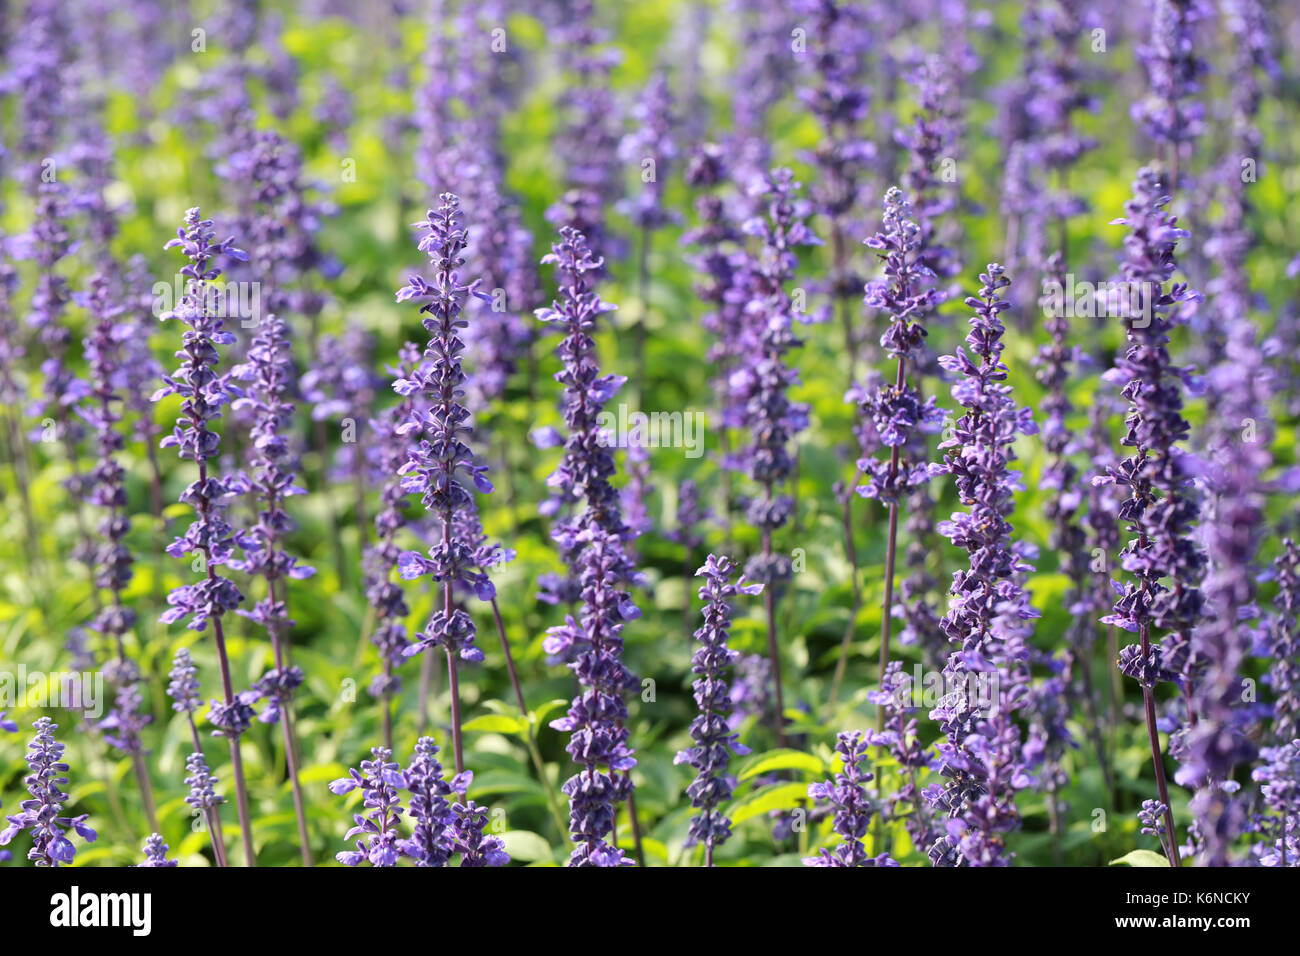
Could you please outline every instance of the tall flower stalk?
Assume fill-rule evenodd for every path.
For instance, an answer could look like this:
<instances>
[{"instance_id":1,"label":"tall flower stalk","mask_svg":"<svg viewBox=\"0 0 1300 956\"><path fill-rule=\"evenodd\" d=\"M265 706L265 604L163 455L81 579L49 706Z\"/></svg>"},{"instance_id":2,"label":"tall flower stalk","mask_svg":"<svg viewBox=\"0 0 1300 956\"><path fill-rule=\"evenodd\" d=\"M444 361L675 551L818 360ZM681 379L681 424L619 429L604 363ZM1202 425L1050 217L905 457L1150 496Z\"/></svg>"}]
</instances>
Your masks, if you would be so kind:
<instances>
[{"instance_id":1,"label":"tall flower stalk","mask_svg":"<svg viewBox=\"0 0 1300 956\"><path fill-rule=\"evenodd\" d=\"M67 836L66 829L71 829L88 842L95 842L97 834L86 822L88 815L69 817L61 814L68 795L61 788L67 785L69 765L62 760L65 746L54 738L54 732L58 726L50 718L42 716L33 724L36 734L28 746L27 762L31 771L23 780L32 799L21 802L19 814L7 816L8 826L0 832L0 846L7 846L20 831L28 831L33 842L27 856L39 867L55 867L73 862L77 850Z\"/></svg>"},{"instance_id":2,"label":"tall flower stalk","mask_svg":"<svg viewBox=\"0 0 1300 956\"><path fill-rule=\"evenodd\" d=\"M703 626L694 633L701 645L692 658L692 672L700 676L693 683L694 696L700 712L690 726L695 746L677 753L673 763L688 763L699 772L685 792L698 812L692 819L686 847L702 843L705 848L705 867L713 867L714 849L730 836L731 822L719 807L731 798L736 780L726 773L731 753L745 756L749 751L730 730L731 697L727 680L728 669L738 654L727 646L732 617L730 600L740 594L754 595L762 591L762 584L748 584L743 576L733 584L734 566L728 557L710 554L695 574L706 579L699 589L700 599L705 602Z\"/></svg>"},{"instance_id":3,"label":"tall flower stalk","mask_svg":"<svg viewBox=\"0 0 1300 956\"><path fill-rule=\"evenodd\" d=\"M850 238L853 216L858 213L863 179L876 155L874 146L864 135L863 125L871 107L871 92L866 80L868 54L872 52L874 30L865 7L836 0L801 0L796 11L810 26L814 49L806 58L811 66L807 84L798 90L799 101L816 117L824 136L809 157L819 171L812 193L816 210L827 218L832 267L827 292L842 329L849 383L856 382L860 334L855 327L852 301L863 283L853 270Z\"/></svg>"},{"instance_id":4,"label":"tall flower stalk","mask_svg":"<svg viewBox=\"0 0 1300 956\"><path fill-rule=\"evenodd\" d=\"M431 336L424 352L428 361L412 370L412 378L393 383L399 395L421 392L428 407L415 410L399 431L412 436L411 456L401 468L403 491L422 494L422 503L440 524L440 539L425 557L411 550L398 557L402 578L409 580L427 574L442 585L442 605L406 652L410 656L439 646L446 653L452 709L452 730L456 772L464 772L458 661L481 662L485 655L475 644L476 627L470 615L456 604L455 585L460 584L485 602L495 595L492 583L476 561L474 549L459 533L458 516L474 507L474 499L460 479L467 477L482 494L492 492L492 485L467 442L470 435L469 412L461 402L466 378L461 359L465 346L459 332L465 325L463 310L469 296L478 294L477 283L461 284L459 271L468 239L458 196L443 192L438 209L429 209L427 219L415 225L426 231L418 247L429 255L433 276L432 282L416 274L397 292L397 302L422 298L422 324Z\"/></svg>"},{"instance_id":5,"label":"tall flower stalk","mask_svg":"<svg viewBox=\"0 0 1300 956\"><path fill-rule=\"evenodd\" d=\"M279 723L282 729L286 763L294 804L303 863L310 867L312 858L299 772L292 700L304 677L300 668L290 665L288 647L293 620L288 616L287 581L311 576L316 572L285 550L282 539L294 526L283 505L285 498L306 492L296 484L288 435L295 407L285 399L289 391L291 358L286 325L277 315L266 315L250 347L248 362L233 369L234 377L250 382L245 394L232 402L233 409L250 408L256 416L250 433L255 468L250 490L262 506L255 525L241 541L246 556L231 566L266 580L267 595L249 611L237 611L265 628L271 640L274 665L256 684L256 690L269 701L260 718L264 723Z\"/></svg>"},{"instance_id":6,"label":"tall flower stalk","mask_svg":"<svg viewBox=\"0 0 1300 956\"><path fill-rule=\"evenodd\" d=\"M979 296L965 299L974 312L966 339L971 355L959 347L954 355L941 357L942 368L960 377L952 389L953 398L968 411L955 424L952 437L941 444L961 503L968 509L939 524L939 531L970 555L969 569L954 573L949 610L943 620L943 629L955 647L943 672L949 692L931 714L948 738L939 745L939 759L949 783L926 791L932 804L949 815L947 834L928 850L935 865L1002 866L1011 862L1004 835L1020 824L1014 796L1029 784L1040 746L1033 740L1023 745L1015 714L1030 703L1029 620L1038 617L1022 581L1031 568L1012 536L1013 493L1020 488L1012 445L1018 435L1037 432L1030 409L1015 405L1002 358L1004 326L999 314L1011 306L1000 294L1011 282L995 262L982 273ZM991 674L995 680L991 701L985 708L976 691Z\"/></svg>"},{"instance_id":7,"label":"tall flower stalk","mask_svg":"<svg viewBox=\"0 0 1300 956\"><path fill-rule=\"evenodd\" d=\"M537 312L539 320L559 326L565 334L557 350L565 366L555 377L564 386L565 454L547 483L569 495L568 504L584 508L553 526L552 533L583 605L581 611L547 633L545 652L568 663L581 688L564 717L551 722L551 727L571 734L567 750L580 770L562 786L570 800L571 866L618 866L632 863L612 841L618 805L627 799L638 851L640 842L630 773L636 762L628 742L626 694L638 684L623 662L622 627L641 613L623 587L643 581L624 547L635 535L623 520L619 495L609 482L618 469L599 425L601 411L625 380L620 376L602 374L596 359L594 338L601 316L613 310L588 283L604 262L593 255L583 233L562 226L559 241L542 262L558 266L560 299Z\"/></svg>"},{"instance_id":8,"label":"tall flower stalk","mask_svg":"<svg viewBox=\"0 0 1300 956\"><path fill-rule=\"evenodd\" d=\"M650 300L650 264L655 232L677 221L677 215L664 204L665 183L678 150L673 133L678 121L673 111L673 100L666 76L661 69L653 75L631 113L632 130L624 136L619 145L619 156L624 162L633 164L639 173L641 188L618 205L640 232L638 259L638 295L641 314L633 330L634 367L636 387L642 392L647 386L645 357L648 337ZM639 396L638 405L644 404Z\"/></svg>"},{"instance_id":9,"label":"tall flower stalk","mask_svg":"<svg viewBox=\"0 0 1300 956\"><path fill-rule=\"evenodd\" d=\"M821 848L817 856L803 859L804 865L815 867L895 867L899 865L885 852L873 858L867 855L862 840L868 829L874 810L866 785L875 778L870 769L869 745L862 731L843 732L838 735L836 750L844 766L833 780L814 783L808 787L808 797L815 801L826 801L834 811L833 828L843 841L833 849Z\"/></svg>"},{"instance_id":10,"label":"tall flower stalk","mask_svg":"<svg viewBox=\"0 0 1300 956\"><path fill-rule=\"evenodd\" d=\"M108 591L109 601L101 608L89 626L110 642L114 662L108 673L126 709L116 707L98 727L108 731L130 757L150 829L158 829L152 788L137 727L148 721L137 713L139 694L134 688L140 681L139 667L128 658L123 636L134 629L136 612L124 603L123 594L133 578L133 559L125 541L130 529L123 469L118 459L126 441L117 427L122 419L120 390L126 370L122 342L132 329L118 320L124 310L113 301L109 275L101 271L93 276L87 303L93 322L91 334L83 341L90 374L90 396L81 413L95 434L97 457L91 476L90 501L106 511L99 528L103 540L94 553L95 587Z\"/></svg>"},{"instance_id":11,"label":"tall flower stalk","mask_svg":"<svg viewBox=\"0 0 1300 956\"><path fill-rule=\"evenodd\" d=\"M943 419L933 397L926 398L908 381L924 358L927 331L922 322L938 297L927 281L932 274L921 258L924 247L922 230L911 218L910 206L899 188L891 187L885 195L882 229L864 242L883 262L884 276L866 285L864 303L888 315L890 322L879 343L896 364L892 383L878 380L874 389L855 391L862 416L871 420L876 441L890 452L887 461L865 455L857 464L865 482L856 488L858 495L880 501L889 509L879 671L882 679L888 668L893 621L894 591L899 507L904 496L943 471L939 465L902 456L913 433L937 431Z\"/></svg>"},{"instance_id":12,"label":"tall flower stalk","mask_svg":"<svg viewBox=\"0 0 1300 956\"><path fill-rule=\"evenodd\" d=\"M803 343L793 333L798 316L788 288L798 265L798 249L820 244L805 221L810 211L806 202L797 198L800 186L789 169L774 169L754 190L766 207L766 217L754 217L745 223L744 231L760 240L760 248L754 265L747 312L757 350L752 366L736 371L752 442L743 452L750 478L762 491L749 504L747 518L761 534L761 552L749 560L745 574L764 587L768 655L771 661L775 701L774 724L780 745L785 746L785 716L776 610L776 593L787 586L792 576L790 559L774 549L773 533L788 523L794 511L794 500L785 492L796 468L790 447L808 423L806 406L790 401L789 390L799 382L798 371L788 362L788 354Z\"/></svg>"},{"instance_id":13,"label":"tall flower stalk","mask_svg":"<svg viewBox=\"0 0 1300 956\"><path fill-rule=\"evenodd\" d=\"M213 702L208 716L217 732L228 740L246 866L256 864L239 738L248 729L252 714L249 691L236 695L225 638L224 617L245 599L233 581L218 574L219 567L230 562L234 546L234 531L225 518L225 501L248 489L243 477L224 477L211 473L209 464L219 453L221 436L210 427L222 415L221 408L239 392L217 368L221 357L217 346L234 344L235 336L223 329L223 320L211 282L222 274L215 261L219 256L244 261L248 255L235 247L233 237L215 243L211 220L202 219L198 207L188 210L183 226L165 248L179 247L189 260L179 273L186 278L186 290L177 307L158 316L163 320L174 318L190 327L182 336L181 365L174 374L163 376L164 386L154 393L155 401L174 394L182 397L181 414L172 434L163 439L159 447L177 447L180 458L197 462L198 479L187 487L180 500L194 508L196 518L186 533L165 549L174 559L193 553L195 567L204 577L197 583L179 586L168 595L169 608L159 620L166 625L189 616L189 628L202 632L211 622L221 674L223 700Z\"/></svg>"},{"instance_id":14,"label":"tall flower stalk","mask_svg":"<svg viewBox=\"0 0 1300 956\"><path fill-rule=\"evenodd\" d=\"M1130 403L1123 442L1133 453L1092 481L1122 485L1130 495L1120 504L1118 519L1127 522L1132 536L1121 552L1124 567L1134 578L1125 583L1111 613L1101 620L1138 634L1141 642L1123 647L1117 663L1122 673L1140 683L1171 866L1181 865L1157 727L1154 688L1158 682L1173 682L1181 686L1191 707L1192 632L1203 616L1200 583L1205 560L1191 533L1199 511L1190 491L1191 468L1178 444L1188 436L1189 424L1183 416L1183 386L1187 371L1173 365L1168 350L1170 330L1181 321L1182 304L1197 297L1183 282L1167 285L1177 266L1174 255L1177 241L1187 235L1165 209L1170 201L1152 168L1142 168L1134 185L1134 194L1117 223L1129 226L1121 275L1139 293L1123 318L1128 343L1112 374ZM1156 631L1166 631L1163 643L1152 641Z\"/></svg>"},{"instance_id":15,"label":"tall flower stalk","mask_svg":"<svg viewBox=\"0 0 1300 956\"><path fill-rule=\"evenodd\" d=\"M194 750L186 760L186 767L190 774L184 781L192 787L186 801L193 810L203 816L217 865L223 867L228 865L223 833L218 808L223 801L215 790L216 779L211 774L207 766L194 715L202 705L201 688L197 675L197 669L187 648L183 647L176 652L170 672L167 693L173 702L173 710L185 715Z\"/></svg>"},{"instance_id":16,"label":"tall flower stalk","mask_svg":"<svg viewBox=\"0 0 1300 956\"><path fill-rule=\"evenodd\" d=\"M395 672L411 646L404 620L410 613L402 587L393 577L401 552L397 544L397 535L408 523L401 507L408 496L402 487L401 470L409 458L411 444L404 427L416 410L419 393L412 391L402 397L398 404L379 413L371 422L371 429L377 433L377 466L386 474L380 493L380 509L374 518L376 539L363 553L363 575L370 612L367 619L370 624L369 639L379 653L382 671L370 682L369 691L380 703L385 747L392 749L392 701L402 689L402 680ZM389 370L396 380L409 382L422 361L420 347L408 341L400 350L398 364Z\"/></svg>"}]
</instances>

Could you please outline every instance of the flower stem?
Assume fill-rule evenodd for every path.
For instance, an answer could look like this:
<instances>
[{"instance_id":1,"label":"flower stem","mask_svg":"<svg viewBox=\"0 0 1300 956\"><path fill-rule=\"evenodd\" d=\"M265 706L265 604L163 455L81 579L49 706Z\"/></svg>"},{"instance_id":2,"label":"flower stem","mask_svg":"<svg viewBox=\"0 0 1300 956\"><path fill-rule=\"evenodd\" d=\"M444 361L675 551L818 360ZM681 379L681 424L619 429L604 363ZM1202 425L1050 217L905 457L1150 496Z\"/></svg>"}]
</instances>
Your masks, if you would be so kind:
<instances>
[{"instance_id":1,"label":"flower stem","mask_svg":"<svg viewBox=\"0 0 1300 956\"><path fill-rule=\"evenodd\" d=\"M463 746L461 724L461 710L459 692L459 681L456 661L452 649L447 648L446 653L449 678L449 686L451 701L451 715L455 765L457 774L464 772ZM451 588L446 588L449 595Z\"/></svg>"},{"instance_id":2,"label":"flower stem","mask_svg":"<svg viewBox=\"0 0 1300 956\"><path fill-rule=\"evenodd\" d=\"M1158 734L1153 691L1151 686L1143 680L1142 687L1146 720L1157 784L1159 798L1164 807L1164 817L1168 838L1166 849L1171 866L1176 868L1181 866L1181 859L1177 850L1177 840L1173 817L1169 802L1168 790ZM1148 660L1149 650L1149 624L1143 624L1141 628L1141 653L1144 662Z\"/></svg>"}]
</instances>

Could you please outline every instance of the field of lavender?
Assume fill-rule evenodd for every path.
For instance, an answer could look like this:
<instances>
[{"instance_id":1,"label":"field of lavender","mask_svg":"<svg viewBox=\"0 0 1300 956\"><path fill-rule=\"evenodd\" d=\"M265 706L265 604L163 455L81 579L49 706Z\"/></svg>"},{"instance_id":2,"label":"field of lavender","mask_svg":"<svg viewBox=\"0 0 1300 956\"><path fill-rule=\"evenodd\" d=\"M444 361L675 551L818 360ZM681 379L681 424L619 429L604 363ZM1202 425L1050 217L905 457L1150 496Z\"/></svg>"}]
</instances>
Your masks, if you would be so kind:
<instances>
[{"instance_id":1,"label":"field of lavender","mask_svg":"<svg viewBox=\"0 0 1300 956\"><path fill-rule=\"evenodd\" d=\"M1296 866L1300 861L1300 548L1296 544L1300 228L1284 211L1300 192L1298 10L1284 0L660 0L599 4L586 0L222 0L18 0L0 6L0 866Z\"/></svg>"}]
</instances>

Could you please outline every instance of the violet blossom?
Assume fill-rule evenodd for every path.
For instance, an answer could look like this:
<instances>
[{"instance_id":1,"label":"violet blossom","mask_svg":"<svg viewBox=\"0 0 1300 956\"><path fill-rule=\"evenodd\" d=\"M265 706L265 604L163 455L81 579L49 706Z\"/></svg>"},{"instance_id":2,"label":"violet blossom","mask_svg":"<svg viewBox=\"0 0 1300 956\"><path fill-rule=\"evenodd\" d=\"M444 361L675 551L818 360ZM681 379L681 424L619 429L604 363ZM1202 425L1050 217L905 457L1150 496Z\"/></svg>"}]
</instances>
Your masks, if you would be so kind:
<instances>
[{"instance_id":1,"label":"violet blossom","mask_svg":"<svg viewBox=\"0 0 1300 956\"><path fill-rule=\"evenodd\" d=\"M88 814L71 817L61 815L67 795L61 788L67 784L69 765L62 761L65 746L53 737L58 725L44 715L34 722L36 734L28 746L27 762L31 771L23 781L32 798L21 802L19 813L5 817L9 825L0 832L0 846L7 846L19 832L28 831L33 842L27 857L39 866L55 867L73 862L77 850L65 833L70 828L89 843L97 839L97 833L86 824Z\"/></svg>"},{"instance_id":2,"label":"violet blossom","mask_svg":"<svg viewBox=\"0 0 1300 956\"><path fill-rule=\"evenodd\" d=\"M939 766L948 783L926 789L932 806L947 813L946 836L927 850L935 865L1000 866L1012 861L1004 838L1020 824L1015 793L1032 783L1035 753L1042 745L1023 740L1015 717L1030 700L1029 621L1038 617L1022 581L1032 567L1012 537L1013 493L1021 487L1012 447L1017 435L1037 432L1030 409L1017 406L1006 383L1007 369L1002 360L1004 326L999 314L1010 307L1000 292L1010 284L1001 266L993 262L982 275L979 296L965 299L974 312L966 339L971 355L959 347L954 355L940 358L942 368L960 377L952 387L952 397L968 411L954 425L952 437L941 443L961 504L967 507L939 525L939 532L970 554L969 568L954 573L949 609L943 620L943 629L955 647L944 669L945 685L953 688L931 713L948 739L939 745ZM976 681L996 675L994 700L985 708L975 702Z\"/></svg>"},{"instance_id":3,"label":"violet blossom","mask_svg":"<svg viewBox=\"0 0 1300 956\"><path fill-rule=\"evenodd\" d=\"M706 579L699 589L700 599L705 602L703 626L694 633L701 645L692 658L692 672L700 676L693 683L694 696L700 712L692 721L690 733L696 745L675 754L674 763L688 763L699 772L685 792L698 812L692 819L686 847L704 843L707 867L713 865L714 849L730 837L731 823L721 808L731 797L737 783L726 772L731 753L743 756L749 752L728 725L731 703L727 670L738 655L727 646L732 616L730 600L740 594L753 595L761 592L763 585L747 583L743 575L733 584L735 567L729 558L710 554L695 575Z\"/></svg>"}]
</instances>

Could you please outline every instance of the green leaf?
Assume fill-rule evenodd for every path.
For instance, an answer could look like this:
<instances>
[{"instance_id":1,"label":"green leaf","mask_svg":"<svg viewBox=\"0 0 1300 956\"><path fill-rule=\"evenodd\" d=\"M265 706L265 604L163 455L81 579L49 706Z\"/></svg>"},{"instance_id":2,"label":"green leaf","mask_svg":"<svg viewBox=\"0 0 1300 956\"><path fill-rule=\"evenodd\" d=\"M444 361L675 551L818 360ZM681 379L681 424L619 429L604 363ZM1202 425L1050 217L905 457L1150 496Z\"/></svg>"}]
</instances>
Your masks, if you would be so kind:
<instances>
[{"instance_id":1,"label":"green leaf","mask_svg":"<svg viewBox=\"0 0 1300 956\"><path fill-rule=\"evenodd\" d=\"M738 781L744 781L763 774L781 770L797 770L816 775L826 772L824 762L816 756L790 749L777 749L752 756L741 765L737 775Z\"/></svg>"},{"instance_id":2,"label":"green leaf","mask_svg":"<svg viewBox=\"0 0 1300 956\"><path fill-rule=\"evenodd\" d=\"M514 830L501 834L507 852L513 860L523 862L552 861L552 849L546 840L540 835L530 831Z\"/></svg>"},{"instance_id":3,"label":"green leaf","mask_svg":"<svg viewBox=\"0 0 1300 956\"><path fill-rule=\"evenodd\" d=\"M538 726L542 726L546 724L550 715L558 710L563 709L569 706L571 700L565 699L553 699L537 707L530 715L534 724Z\"/></svg>"},{"instance_id":4,"label":"green leaf","mask_svg":"<svg viewBox=\"0 0 1300 956\"><path fill-rule=\"evenodd\" d=\"M1120 858L1110 861L1110 865L1126 865L1134 867L1169 867L1170 863L1165 856L1146 849L1134 849Z\"/></svg>"},{"instance_id":5,"label":"green leaf","mask_svg":"<svg viewBox=\"0 0 1300 956\"><path fill-rule=\"evenodd\" d=\"M734 803L728 814L733 824L738 824L754 817L762 815L774 810L791 810L807 802L807 783L774 783L754 791Z\"/></svg>"},{"instance_id":6,"label":"green leaf","mask_svg":"<svg viewBox=\"0 0 1300 956\"><path fill-rule=\"evenodd\" d=\"M516 735L525 733L528 728L528 723L524 718L511 716L503 714L485 714L466 722L462 726L463 731L473 731Z\"/></svg>"}]
</instances>

